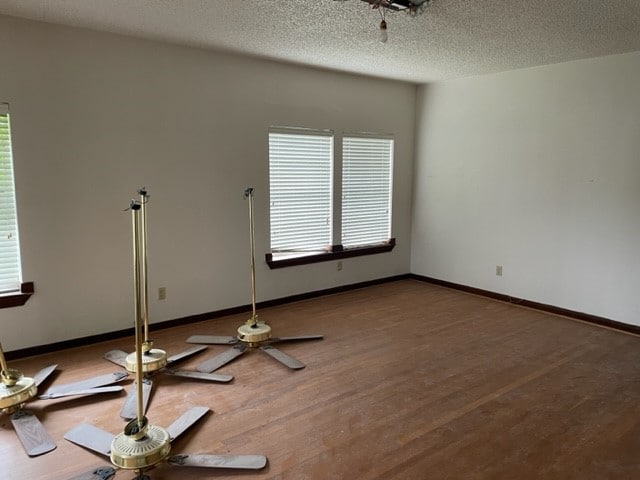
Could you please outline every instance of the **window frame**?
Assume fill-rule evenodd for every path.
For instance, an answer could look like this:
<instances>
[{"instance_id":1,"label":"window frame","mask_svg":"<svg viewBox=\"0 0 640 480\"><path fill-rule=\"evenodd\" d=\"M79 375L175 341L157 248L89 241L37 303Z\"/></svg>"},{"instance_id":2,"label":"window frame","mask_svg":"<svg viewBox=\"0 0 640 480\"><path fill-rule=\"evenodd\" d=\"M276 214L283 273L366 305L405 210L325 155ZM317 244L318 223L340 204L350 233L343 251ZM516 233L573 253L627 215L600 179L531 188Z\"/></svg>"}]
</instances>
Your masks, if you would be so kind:
<instances>
[{"instance_id":1,"label":"window frame","mask_svg":"<svg viewBox=\"0 0 640 480\"><path fill-rule=\"evenodd\" d=\"M391 235L393 217L392 213L393 177L395 150L395 140L394 135L357 132L353 133L337 133L331 130L321 130L296 127L270 127L268 132L299 134L319 132L330 132L333 140L331 189L333 193L333 200L331 204L330 219L332 235L332 243L325 252L307 253L298 256L282 255L278 252L271 251L265 254L265 260L268 266L273 269L323 262L366 255L384 253L392 251L396 244L396 239L392 237L385 241L373 244L345 247L341 244L342 232L342 221L343 153L344 138L372 138L387 139L393 141L392 145L389 178L389 210L389 229ZM269 200L271 203L271 171L269 177ZM271 209L269 215L269 225L271 230ZM269 248L271 249L271 233ZM269 152L269 162L271 161Z\"/></svg>"}]
</instances>

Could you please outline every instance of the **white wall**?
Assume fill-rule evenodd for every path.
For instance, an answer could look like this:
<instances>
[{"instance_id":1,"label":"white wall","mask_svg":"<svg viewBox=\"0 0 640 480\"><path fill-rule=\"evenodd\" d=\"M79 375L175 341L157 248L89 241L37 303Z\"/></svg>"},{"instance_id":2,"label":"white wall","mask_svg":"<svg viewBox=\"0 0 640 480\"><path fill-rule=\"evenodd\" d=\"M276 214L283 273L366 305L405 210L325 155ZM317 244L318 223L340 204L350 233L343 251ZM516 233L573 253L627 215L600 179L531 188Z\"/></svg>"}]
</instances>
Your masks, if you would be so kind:
<instances>
[{"instance_id":1,"label":"white wall","mask_svg":"<svg viewBox=\"0 0 640 480\"><path fill-rule=\"evenodd\" d=\"M421 86L418 92L411 272L600 316L640 326L640 80L640 52L625 54ZM495 276L495 265L504 265L504 276Z\"/></svg>"},{"instance_id":2,"label":"white wall","mask_svg":"<svg viewBox=\"0 0 640 480\"><path fill-rule=\"evenodd\" d=\"M122 212L138 186L147 185L152 196L149 208L149 257L150 291L166 285L168 299L159 303L152 294L151 321L157 322L249 303L248 234L247 204L242 195L245 186L255 186L258 300L271 299L409 272L410 213L416 89L413 85L309 69L75 29L0 17L0 100L11 104L16 181L24 281L35 281L36 293L25 306L0 310L0 337L7 351L131 327L133 320L130 215ZM344 260L344 269L338 273L335 261L270 271L263 260L268 248L268 174L267 129L272 124L396 134L393 231L399 245L390 253Z\"/></svg>"}]
</instances>

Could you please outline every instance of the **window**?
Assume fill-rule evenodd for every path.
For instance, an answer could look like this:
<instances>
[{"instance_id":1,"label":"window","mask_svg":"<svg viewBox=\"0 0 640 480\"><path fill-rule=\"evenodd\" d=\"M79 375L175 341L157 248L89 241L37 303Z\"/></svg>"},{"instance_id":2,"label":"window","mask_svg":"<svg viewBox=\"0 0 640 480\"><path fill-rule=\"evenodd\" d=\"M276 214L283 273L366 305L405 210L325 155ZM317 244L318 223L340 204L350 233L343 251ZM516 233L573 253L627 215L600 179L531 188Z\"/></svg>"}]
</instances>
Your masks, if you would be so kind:
<instances>
[{"instance_id":1,"label":"window","mask_svg":"<svg viewBox=\"0 0 640 480\"><path fill-rule=\"evenodd\" d=\"M391 234L391 198L393 147L394 141L390 139L367 137L344 137L343 142L342 191L342 244L344 248L375 244L389 241Z\"/></svg>"},{"instance_id":2,"label":"window","mask_svg":"<svg viewBox=\"0 0 640 480\"><path fill-rule=\"evenodd\" d=\"M269 165L270 187L271 251L283 257L299 256L328 250L332 242L331 214L332 206L332 190L333 138L331 132L321 132L307 131L293 132L289 130L283 131L272 129L269 134Z\"/></svg>"},{"instance_id":3,"label":"window","mask_svg":"<svg viewBox=\"0 0 640 480\"><path fill-rule=\"evenodd\" d=\"M341 178L334 173L334 134L330 131L317 131L282 127L269 130L269 156L271 253L266 254L267 263L273 268L389 251L395 246L395 240L391 238L391 197L392 193L393 139L361 134L344 137L340 143L342 154L337 156L337 171L343 173ZM342 201L331 202L334 181L342 188Z\"/></svg>"},{"instance_id":4,"label":"window","mask_svg":"<svg viewBox=\"0 0 640 480\"><path fill-rule=\"evenodd\" d=\"M15 293L22 296L20 258L14 181L9 108L6 103L0 103L0 296L7 296ZM0 306L4 306L4 302L0 302ZM5 306L14 306L15 304L9 304ZM23 300L17 304L24 304Z\"/></svg>"}]
</instances>

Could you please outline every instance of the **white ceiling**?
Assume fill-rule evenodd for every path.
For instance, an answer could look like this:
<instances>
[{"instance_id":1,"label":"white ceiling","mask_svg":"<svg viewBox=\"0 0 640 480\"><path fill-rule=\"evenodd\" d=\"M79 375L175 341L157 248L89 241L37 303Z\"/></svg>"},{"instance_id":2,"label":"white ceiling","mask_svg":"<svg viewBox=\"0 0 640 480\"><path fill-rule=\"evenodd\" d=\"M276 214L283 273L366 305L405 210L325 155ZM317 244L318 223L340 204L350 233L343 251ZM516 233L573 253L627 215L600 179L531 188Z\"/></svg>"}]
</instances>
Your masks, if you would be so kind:
<instances>
[{"instance_id":1,"label":"white ceiling","mask_svg":"<svg viewBox=\"0 0 640 480\"><path fill-rule=\"evenodd\" d=\"M360 0L335 1L331 0L0 0L0 13L14 16L111 32L319 67L420 83L560 62L583 58L640 50L640 0L432 0L423 15L411 17L402 12L387 15L389 42L383 45L378 39L379 13Z\"/></svg>"}]
</instances>

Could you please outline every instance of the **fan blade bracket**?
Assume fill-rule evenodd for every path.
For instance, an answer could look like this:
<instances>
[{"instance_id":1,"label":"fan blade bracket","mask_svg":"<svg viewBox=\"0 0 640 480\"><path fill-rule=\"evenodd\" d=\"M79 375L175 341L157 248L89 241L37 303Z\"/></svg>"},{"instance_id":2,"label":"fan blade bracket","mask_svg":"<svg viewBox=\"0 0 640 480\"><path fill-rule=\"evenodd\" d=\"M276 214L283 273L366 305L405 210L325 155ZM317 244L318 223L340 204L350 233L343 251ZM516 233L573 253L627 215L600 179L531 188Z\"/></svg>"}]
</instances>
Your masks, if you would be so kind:
<instances>
[{"instance_id":1,"label":"fan blade bracket","mask_svg":"<svg viewBox=\"0 0 640 480\"><path fill-rule=\"evenodd\" d=\"M57 447L55 442L49 435L42 424L32 411L24 410L20 410L11 415L11 422L27 454L32 457L41 455L49 452L53 450Z\"/></svg>"},{"instance_id":2,"label":"fan blade bracket","mask_svg":"<svg viewBox=\"0 0 640 480\"><path fill-rule=\"evenodd\" d=\"M188 343L208 344L229 345L237 344L239 341L237 337L231 336L202 335L192 335L185 341Z\"/></svg>"},{"instance_id":3,"label":"fan blade bracket","mask_svg":"<svg viewBox=\"0 0 640 480\"><path fill-rule=\"evenodd\" d=\"M104 466L95 469L89 472L84 473L74 477L68 480L110 480L115 477L116 471L113 467L108 466Z\"/></svg>"}]
</instances>

